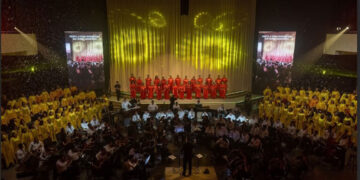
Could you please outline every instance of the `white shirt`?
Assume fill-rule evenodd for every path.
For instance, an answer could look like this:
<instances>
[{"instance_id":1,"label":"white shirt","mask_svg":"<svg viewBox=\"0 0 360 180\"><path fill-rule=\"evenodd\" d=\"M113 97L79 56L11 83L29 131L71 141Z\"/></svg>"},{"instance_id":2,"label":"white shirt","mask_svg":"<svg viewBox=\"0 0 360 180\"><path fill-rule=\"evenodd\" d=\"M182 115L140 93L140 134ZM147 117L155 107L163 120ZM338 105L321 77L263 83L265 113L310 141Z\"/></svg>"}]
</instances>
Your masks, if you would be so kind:
<instances>
[{"instance_id":1,"label":"white shirt","mask_svg":"<svg viewBox=\"0 0 360 180\"><path fill-rule=\"evenodd\" d=\"M123 101L122 104L122 108L124 111L128 111L130 106L131 105L129 101Z\"/></svg>"},{"instance_id":2,"label":"white shirt","mask_svg":"<svg viewBox=\"0 0 360 180\"><path fill-rule=\"evenodd\" d=\"M93 121L92 119L90 123L93 127L97 126L101 125L100 124L98 120L97 119L93 119Z\"/></svg>"},{"instance_id":3,"label":"white shirt","mask_svg":"<svg viewBox=\"0 0 360 180\"><path fill-rule=\"evenodd\" d=\"M159 112L157 113L155 118L159 120L162 118L166 118L166 116L164 112Z\"/></svg>"},{"instance_id":4,"label":"white shirt","mask_svg":"<svg viewBox=\"0 0 360 180\"><path fill-rule=\"evenodd\" d=\"M74 131L75 130L73 126L71 124L70 128L69 126L66 126L66 130L65 128L66 134L72 134Z\"/></svg>"},{"instance_id":5,"label":"white shirt","mask_svg":"<svg viewBox=\"0 0 360 180\"><path fill-rule=\"evenodd\" d=\"M135 122L137 122L141 120L140 115L138 114L134 114L132 117L132 121Z\"/></svg>"},{"instance_id":6,"label":"white shirt","mask_svg":"<svg viewBox=\"0 0 360 180\"><path fill-rule=\"evenodd\" d=\"M189 111L188 115L188 119L194 119L195 117L195 112L193 111Z\"/></svg>"},{"instance_id":7,"label":"white shirt","mask_svg":"<svg viewBox=\"0 0 360 180\"><path fill-rule=\"evenodd\" d=\"M226 113L224 108L220 106L217 110L219 112Z\"/></svg>"},{"instance_id":8,"label":"white shirt","mask_svg":"<svg viewBox=\"0 0 360 180\"><path fill-rule=\"evenodd\" d=\"M158 110L158 105L156 104L149 104L148 106L148 110L149 112L153 112Z\"/></svg>"},{"instance_id":9,"label":"white shirt","mask_svg":"<svg viewBox=\"0 0 360 180\"><path fill-rule=\"evenodd\" d=\"M181 109L179 104L176 105L175 103L173 106L174 111L176 108L176 110L180 110Z\"/></svg>"},{"instance_id":10,"label":"white shirt","mask_svg":"<svg viewBox=\"0 0 360 180\"><path fill-rule=\"evenodd\" d=\"M16 156L19 161L20 161L26 156L26 152L24 150L20 149L18 149L16 153Z\"/></svg>"},{"instance_id":11,"label":"white shirt","mask_svg":"<svg viewBox=\"0 0 360 180\"><path fill-rule=\"evenodd\" d=\"M242 115L239 115L237 119L236 120L240 122L245 122L246 121L246 117Z\"/></svg>"},{"instance_id":12,"label":"white shirt","mask_svg":"<svg viewBox=\"0 0 360 180\"><path fill-rule=\"evenodd\" d=\"M166 119L173 119L174 117L174 113L172 111L168 111L166 114Z\"/></svg>"},{"instance_id":13,"label":"white shirt","mask_svg":"<svg viewBox=\"0 0 360 180\"><path fill-rule=\"evenodd\" d=\"M144 112L143 117L142 115L142 119L146 122L148 118L149 119L151 117L149 112Z\"/></svg>"},{"instance_id":14,"label":"white shirt","mask_svg":"<svg viewBox=\"0 0 360 180\"><path fill-rule=\"evenodd\" d=\"M201 116L202 117L208 117L209 116L207 112L203 112Z\"/></svg>"},{"instance_id":15,"label":"white shirt","mask_svg":"<svg viewBox=\"0 0 360 180\"><path fill-rule=\"evenodd\" d=\"M237 118L236 117L234 114L230 113L224 118L227 119L231 119L229 120L233 121Z\"/></svg>"},{"instance_id":16,"label":"white shirt","mask_svg":"<svg viewBox=\"0 0 360 180\"><path fill-rule=\"evenodd\" d=\"M278 129L283 127L281 122L279 120L277 123L276 121L273 125L274 128Z\"/></svg>"},{"instance_id":17,"label":"white shirt","mask_svg":"<svg viewBox=\"0 0 360 180\"><path fill-rule=\"evenodd\" d=\"M179 119L182 120L183 120L184 116L185 116L185 112L183 110L179 110L178 113Z\"/></svg>"},{"instance_id":18,"label":"white shirt","mask_svg":"<svg viewBox=\"0 0 360 180\"><path fill-rule=\"evenodd\" d=\"M81 126L83 130L85 130L89 129L88 124L89 123L84 122L80 124L82 125Z\"/></svg>"},{"instance_id":19,"label":"white shirt","mask_svg":"<svg viewBox=\"0 0 360 180\"><path fill-rule=\"evenodd\" d=\"M29 146L29 152L32 152L36 151L41 152L44 147L42 142L38 141L40 142L36 143L33 141L32 141Z\"/></svg>"}]
</instances>

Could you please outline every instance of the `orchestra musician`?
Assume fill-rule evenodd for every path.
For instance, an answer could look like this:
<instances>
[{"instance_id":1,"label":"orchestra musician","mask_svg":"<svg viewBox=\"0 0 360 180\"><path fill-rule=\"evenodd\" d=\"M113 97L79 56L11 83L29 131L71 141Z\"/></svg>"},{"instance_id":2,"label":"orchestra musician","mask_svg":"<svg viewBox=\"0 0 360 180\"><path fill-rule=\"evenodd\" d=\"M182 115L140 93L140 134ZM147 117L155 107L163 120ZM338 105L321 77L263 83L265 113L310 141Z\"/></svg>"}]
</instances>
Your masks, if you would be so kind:
<instances>
[{"instance_id":1,"label":"orchestra musician","mask_svg":"<svg viewBox=\"0 0 360 180\"><path fill-rule=\"evenodd\" d=\"M185 137L185 142L181 150L184 156L183 161L183 170L182 175L185 176L186 174L186 170L188 165L189 171L189 176L191 176L192 172L192 162L193 150L193 146L191 142L190 142L188 137Z\"/></svg>"},{"instance_id":2,"label":"orchestra musician","mask_svg":"<svg viewBox=\"0 0 360 180\"><path fill-rule=\"evenodd\" d=\"M67 171L72 162L72 160L65 154L61 156L61 158L56 161L56 171L58 175L58 176L62 177L59 179L64 179L71 178L70 176L69 178L69 173L67 173Z\"/></svg>"}]
</instances>

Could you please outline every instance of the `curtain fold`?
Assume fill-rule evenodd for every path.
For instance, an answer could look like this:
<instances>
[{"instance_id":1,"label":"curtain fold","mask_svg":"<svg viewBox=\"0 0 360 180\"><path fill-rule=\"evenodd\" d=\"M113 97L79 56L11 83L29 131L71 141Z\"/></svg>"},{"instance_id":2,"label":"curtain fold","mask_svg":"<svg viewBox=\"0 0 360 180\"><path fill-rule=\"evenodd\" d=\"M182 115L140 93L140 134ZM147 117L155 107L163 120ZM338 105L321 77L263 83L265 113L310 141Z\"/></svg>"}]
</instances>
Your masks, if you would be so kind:
<instances>
[{"instance_id":1,"label":"curtain fold","mask_svg":"<svg viewBox=\"0 0 360 180\"><path fill-rule=\"evenodd\" d=\"M122 86L122 91L129 91L129 78L131 73L143 79L149 74L153 79L155 75L167 77L171 74L174 78L178 75L184 79L185 75L189 77L201 75L204 79L210 74L214 80L219 75L228 77L228 91L251 90L254 27L256 0L189 0L189 15L180 15L180 0L107 0L110 47L110 82L111 90L114 91L115 82L119 81Z\"/></svg>"}]
</instances>

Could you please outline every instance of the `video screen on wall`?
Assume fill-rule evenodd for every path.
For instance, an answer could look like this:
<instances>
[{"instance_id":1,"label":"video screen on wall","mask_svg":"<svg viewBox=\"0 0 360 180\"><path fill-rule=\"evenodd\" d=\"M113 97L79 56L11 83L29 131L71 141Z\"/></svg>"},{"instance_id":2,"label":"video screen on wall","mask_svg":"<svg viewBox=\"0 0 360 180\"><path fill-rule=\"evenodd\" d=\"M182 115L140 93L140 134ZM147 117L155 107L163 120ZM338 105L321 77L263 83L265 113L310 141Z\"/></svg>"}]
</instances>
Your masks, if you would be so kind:
<instances>
[{"instance_id":1,"label":"video screen on wall","mask_svg":"<svg viewBox=\"0 0 360 180\"><path fill-rule=\"evenodd\" d=\"M80 89L84 90L91 89L100 89L104 87L105 80L104 73L104 67L103 44L103 39L102 32L91 32L69 31L65 31L65 45L69 75L69 84L72 86L76 86Z\"/></svg>"},{"instance_id":2,"label":"video screen on wall","mask_svg":"<svg viewBox=\"0 0 360 180\"><path fill-rule=\"evenodd\" d=\"M293 63L295 46L296 32L294 31L259 31L258 35L257 50L256 64L255 81L255 85L254 90L262 91L267 85L272 86L276 86L280 84L284 85L291 83L291 71Z\"/></svg>"}]
</instances>

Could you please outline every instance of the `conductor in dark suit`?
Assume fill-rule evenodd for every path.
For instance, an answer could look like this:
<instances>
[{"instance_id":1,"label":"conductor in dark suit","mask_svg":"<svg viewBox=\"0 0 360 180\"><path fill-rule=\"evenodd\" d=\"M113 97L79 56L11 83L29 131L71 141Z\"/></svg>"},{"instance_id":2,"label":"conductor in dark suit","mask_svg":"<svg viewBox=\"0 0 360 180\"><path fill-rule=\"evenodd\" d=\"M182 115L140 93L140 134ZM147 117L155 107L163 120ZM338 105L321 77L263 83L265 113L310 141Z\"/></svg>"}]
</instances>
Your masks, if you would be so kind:
<instances>
[{"instance_id":1,"label":"conductor in dark suit","mask_svg":"<svg viewBox=\"0 0 360 180\"><path fill-rule=\"evenodd\" d=\"M187 136L185 139L185 143L183 144L182 151L184 155L183 162L183 171L182 175L185 176L186 172L187 164L189 167L188 166L189 170L189 176L191 176L192 166L192 158L193 150L193 146L189 140Z\"/></svg>"},{"instance_id":2,"label":"conductor in dark suit","mask_svg":"<svg viewBox=\"0 0 360 180\"><path fill-rule=\"evenodd\" d=\"M170 109L173 110L173 108L174 104L177 99L177 97L176 99L174 95L172 95L170 99Z\"/></svg>"}]
</instances>

